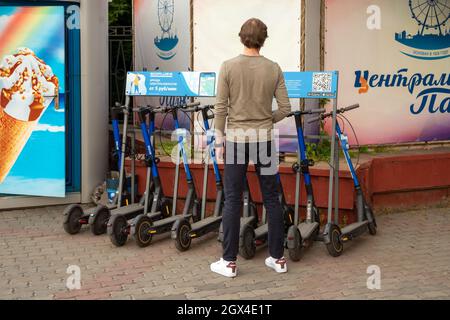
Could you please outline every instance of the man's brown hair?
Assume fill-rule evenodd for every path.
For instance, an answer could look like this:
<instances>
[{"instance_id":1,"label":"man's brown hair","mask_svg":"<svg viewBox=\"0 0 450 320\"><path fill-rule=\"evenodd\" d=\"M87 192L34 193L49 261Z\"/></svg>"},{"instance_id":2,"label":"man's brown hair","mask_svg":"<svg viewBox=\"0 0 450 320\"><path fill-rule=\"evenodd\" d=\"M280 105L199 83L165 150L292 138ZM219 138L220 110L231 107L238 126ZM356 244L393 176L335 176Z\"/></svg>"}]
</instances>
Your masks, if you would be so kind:
<instances>
[{"instance_id":1,"label":"man's brown hair","mask_svg":"<svg viewBox=\"0 0 450 320\"><path fill-rule=\"evenodd\" d=\"M239 35L242 43L248 48L260 49L263 45L268 36L267 31L267 26L260 20L256 18L251 18L244 23L241 28Z\"/></svg>"}]
</instances>

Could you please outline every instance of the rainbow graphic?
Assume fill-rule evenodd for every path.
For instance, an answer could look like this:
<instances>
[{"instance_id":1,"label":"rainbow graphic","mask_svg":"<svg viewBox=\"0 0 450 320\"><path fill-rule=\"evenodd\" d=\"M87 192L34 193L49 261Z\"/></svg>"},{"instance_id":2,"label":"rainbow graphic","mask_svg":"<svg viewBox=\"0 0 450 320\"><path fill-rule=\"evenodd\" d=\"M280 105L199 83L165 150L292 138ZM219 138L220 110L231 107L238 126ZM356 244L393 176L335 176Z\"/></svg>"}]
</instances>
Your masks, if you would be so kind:
<instances>
[{"instance_id":1,"label":"rainbow graphic","mask_svg":"<svg viewBox=\"0 0 450 320\"><path fill-rule=\"evenodd\" d=\"M64 27L64 8L60 6L32 6L26 7L0 6L0 57L12 54L18 47L27 47L34 51L37 56L43 58L47 64L51 65L54 73L60 79L64 79L64 62L65 58L64 47L60 43L64 44L64 32L60 32ZM62 86L59 91L64 92L64 87Z\"/></svg>"}]
</instances>

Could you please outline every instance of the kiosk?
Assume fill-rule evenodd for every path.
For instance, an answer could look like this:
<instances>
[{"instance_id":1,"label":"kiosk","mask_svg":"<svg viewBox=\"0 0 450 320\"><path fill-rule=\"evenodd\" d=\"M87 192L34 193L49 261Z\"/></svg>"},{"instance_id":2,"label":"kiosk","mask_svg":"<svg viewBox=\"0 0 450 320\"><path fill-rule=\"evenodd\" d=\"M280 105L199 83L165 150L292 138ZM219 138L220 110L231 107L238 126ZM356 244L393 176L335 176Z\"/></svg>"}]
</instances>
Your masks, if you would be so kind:
<instances>
[{"instance_id":1,"label":"kiosk","mask_svg":"<svg viewBox=\"0 0 450 320\"><path fill-rule=\"evenodd\" d=\"M25 190L20 190L20 185L13 186L23 195L0 194L0 209L40 206L73 203L89 202L91 194L96 186L104 180L107 171L108 145L108 112L109 108L108 89L108 0L48 1L20 1L0 1L0 10L9 10L8 12L19 12L23 10L37 10L48 11L58 9L65 23L60 25L63 30L63 43L57 43L52 39L48 39L49 49L53 42L64 48L61 52L53 52L60 55L65 71L59 80L64 82L65 86L59 90L60 99L64 95L64 102L65 120L61 127L65 133L64 154L59 155L66 161L62 167L65 172L65 191L63 186L61 191L63 196L54 197L36 196L28 196L25 184ZM6 26L0 25L0 30L4 35L9 37L15 48L27 47L27 43L22 37L16 36ZM33 29L34 39L28 40L32 42L38 37L45 37L48 32L46 25L53 21L41 21L38 26ZM29 14L24 16L34 21L37 15ZM3 41L0 47L4 46L7 42ZM39 186L38 180L35 186Z\"/></svg>"}]
</instances>

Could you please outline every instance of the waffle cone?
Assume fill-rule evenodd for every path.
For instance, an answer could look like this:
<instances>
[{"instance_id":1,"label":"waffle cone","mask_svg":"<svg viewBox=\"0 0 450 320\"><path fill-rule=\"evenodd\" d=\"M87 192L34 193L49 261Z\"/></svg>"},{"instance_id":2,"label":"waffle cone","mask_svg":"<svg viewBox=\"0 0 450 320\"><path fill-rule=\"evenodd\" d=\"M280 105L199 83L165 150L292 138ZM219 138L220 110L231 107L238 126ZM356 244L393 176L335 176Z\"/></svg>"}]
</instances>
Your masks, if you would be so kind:
<instances>
[{"instance_id":1,"label":"waffle cone","mask_svg":"<svg viewBox=\"0 0 450 320\"><path fill-rule=\"evenodd\" d=\"M0 185L9 173L31 135L35 126L37 121L23 121L15 119L4 112L0 106Z\"/></svg>"}]
</instances>

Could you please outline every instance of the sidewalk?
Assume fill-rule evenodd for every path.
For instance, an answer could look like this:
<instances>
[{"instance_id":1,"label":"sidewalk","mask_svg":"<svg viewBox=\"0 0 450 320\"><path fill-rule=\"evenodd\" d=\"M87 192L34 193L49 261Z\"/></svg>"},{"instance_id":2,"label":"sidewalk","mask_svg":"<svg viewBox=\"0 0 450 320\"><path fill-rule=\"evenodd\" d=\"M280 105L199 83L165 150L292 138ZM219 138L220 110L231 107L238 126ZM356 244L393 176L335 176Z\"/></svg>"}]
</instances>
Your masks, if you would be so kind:
<instances>
[{"instance_id":1,"label":"sidewalk","mask_svg":"<svg viewBox=\"0 0 450 320\"><path fill-rule=\"evenodd\" d=\"M114 247L107 236L92 236L88 228L74 236L67 235L62 228L62 207L43 208L0 212L1 221L0 232L0 299L191 299L450 299L450 208L431 209L378 216L379 233L374 237L366 235L346 245L343 255L337 258L330 257L322 243L315 243L298 263L288 262L289 272L279 276L265 267L266 248L260 250L252 261L238 260L239 276L231 280L209 272L209 263L220 257L221 248L214 234L194 241L190 250L183 253L177 252L172 239L158 238L147 248L138 248L131 240L122 248ZM81 290L66 290L67 269L68 265L78 265L81 269ZM369 276L367 269L372 264L381 268L381 289L369 290L366 283Z\"/></svg>"}]
</instances>

